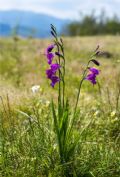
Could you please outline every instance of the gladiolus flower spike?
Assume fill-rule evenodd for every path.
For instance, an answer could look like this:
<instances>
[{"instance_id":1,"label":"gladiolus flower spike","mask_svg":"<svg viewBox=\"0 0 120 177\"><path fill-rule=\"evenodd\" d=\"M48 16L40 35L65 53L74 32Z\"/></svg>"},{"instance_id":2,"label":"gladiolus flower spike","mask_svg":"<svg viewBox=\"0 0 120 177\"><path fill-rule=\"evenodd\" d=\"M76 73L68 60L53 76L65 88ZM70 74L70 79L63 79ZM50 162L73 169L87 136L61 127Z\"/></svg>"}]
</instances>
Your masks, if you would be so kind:
<instances>
[{"instance_id":1,"label":"gladiolus flower spike","mask_svg":"<svg viewBox=\"0 0 120 177\"><path fill-rule=\"evenodd\" d=\"M98 73L101 72L97 69L95 68L89 68L90 74L89 73L85 79L91 82L93 85L96 84L96 76L100 74Z\"/></svg>"},{"instance_id":2,"label":"gladiolus flower spike","mask_svg":"<svg viewBox=\"0 0 120 177\"><path fill-rule=\"evenodd\" d=\"M60 65L57 63L53 64L51 64L50 68L51 66L51 68L47 70L46 71L47 78L51 80L52 81L50 85L51 85L53 88L55 84L60 81L60 79L57 75L56 77L56 72L60 69Z\"/></svg>"},{"instance_id":3,"label":"gladiolus flower spike","mask_svg":"<svg viewBox=\"0 0 120 177\"><path fill-rule=\"evenodd\" d=\"M54 49L55 45L56 44L52 44L48 46L45 52L46 58L47 56L48 64L51 65L52 63L52 61L55 55L52 51Z\"/></svg>"},{"instance_id":4,"label":"gladiolus flower spike","mask_svg":"<svg viewBox=\"0 0 120 177\"><path fill-rule=\"evenodd\" d=\"M55 53L52 52L53 48L54 50L55 44L52 44L48 46L45 53L47 58L48 64L50 65L50 69L47 69L46 72L47 78L51 80L51 84L50 84L53 88L57 82L60 82L60 78L57 76L56 75L57 71L60 69L60 65L57 63L52 63L53 61L54 56L55 58Z\"/></svg>"}]
</instances>

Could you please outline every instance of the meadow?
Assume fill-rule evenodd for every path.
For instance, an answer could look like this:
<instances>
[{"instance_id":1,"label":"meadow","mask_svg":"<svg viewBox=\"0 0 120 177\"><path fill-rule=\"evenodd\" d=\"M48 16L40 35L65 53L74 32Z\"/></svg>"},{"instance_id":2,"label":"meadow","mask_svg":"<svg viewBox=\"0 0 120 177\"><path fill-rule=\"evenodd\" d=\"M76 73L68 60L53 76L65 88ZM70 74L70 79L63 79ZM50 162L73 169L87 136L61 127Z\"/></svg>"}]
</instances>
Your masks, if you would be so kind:
<instances>
[{"instance_id":1,"label":"meadow","mask_svg":"<svg viewBox=\"0 0 120 177\"><path fill-rule=\"evenodd\" d=\"M85 80L83 83L77 109L77 117L74 123L73 140L76 133L80 137L75 148L73 157L69 159L69 162L61 164L58 149L58 143L55 135L53 117L51 109L51 98L54 99L55 104L57 104L58 84L53 89L50 85L45 72L48 67L44 53L45 50L49 44L53 43L53 39L36 39L30 38L26 39L15 36L8 38L1 38L0 41L0 137L0 177L62 177L66 176L71 177L119 177L120 173L120 36L105 36L83 37L63 37L66 61L66 74L65 78L66 86L66 96L69 100L70 110L70 114L72 114L74 102L77 96L78 86L86 65L97 45L100 46L100 51L107 51L111 53L111 58L103 57L96 57L100 64L99 68L100 72L97 84L93 86L89 81ZM35 85L40 85L38 92L33 93L31 88ZM68 152L70 157L72 152Z\"/></svg>"}]
</instances>

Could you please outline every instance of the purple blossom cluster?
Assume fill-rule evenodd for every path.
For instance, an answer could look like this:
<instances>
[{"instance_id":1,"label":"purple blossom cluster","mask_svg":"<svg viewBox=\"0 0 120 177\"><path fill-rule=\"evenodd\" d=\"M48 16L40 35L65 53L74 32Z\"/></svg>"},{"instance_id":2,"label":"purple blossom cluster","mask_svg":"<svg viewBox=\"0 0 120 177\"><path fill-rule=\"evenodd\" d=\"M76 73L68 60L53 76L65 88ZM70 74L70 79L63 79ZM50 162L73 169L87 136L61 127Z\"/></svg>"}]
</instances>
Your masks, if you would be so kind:
<instances>
[{"instance_id":1,"label":"purple blossom cluster","mask_svg":"<svg viewBox=\"0 0 120 177\"><path fill-rule=\"evenodd\" d=\"M56 54L52 52L53 48L54 50L55 44L51 44L53 45L49 45L46 50L45 53L45 54L47 58L48 64L50 65L50 69L47 69L46 72L47 78L51 80L51 84L50 84L53 88L57 82L60 82L60 78L57 76L56 75L57 71L60 69L60 65L57 63L52 63L53 59L55 55Z\"/></svg>"},{"instance_id":2,"label":"purple blossom cluster","mask_svg":"<svg viewBox=\"0 0 120 177\"><path fill-rule=\"evenodd\" d=\"M89 68L90 74L89 73L85 79L90 81L93 85L96 84L96 76L100 74L99 73L100 71L98 69L94 68Z\"/></svg>"}]
</instances>

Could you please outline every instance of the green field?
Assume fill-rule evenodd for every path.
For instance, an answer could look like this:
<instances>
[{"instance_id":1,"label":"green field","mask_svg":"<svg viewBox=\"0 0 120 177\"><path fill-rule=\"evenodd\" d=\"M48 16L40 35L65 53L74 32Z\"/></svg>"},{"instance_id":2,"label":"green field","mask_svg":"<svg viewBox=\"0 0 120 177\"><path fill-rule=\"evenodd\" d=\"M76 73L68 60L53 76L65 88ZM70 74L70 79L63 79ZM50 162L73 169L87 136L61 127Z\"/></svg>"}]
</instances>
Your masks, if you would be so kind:
<instances>
[{"instance_id":1,"label":"green field","mask_svg":"<svg viewBox=\"0 0 120 177\"><path fill-rule=\"evenodd\" d=\"M106 51L112 54L111 58L99 57L97 59L100 63L100 74L98 77L98 83L94 87L87 79L83 83L77 111L77 118L74 124L74 135L79 134L80 136L74 154L74 158L70 159L68 164L65 163L61 165L58 150L58 144L56 138L54 128L50 102L53 97L55 102L57 102L58 86L57 84L54 89L50 87L50 83L46 76L45 71L48 67L47 61L44 52L48 45L52 43L52 39L24 39L16 37L12 38L1 38L0 41L0 137L0 176L3 177L72 177L119 177L120 173L120 90L120 36L100 36L96 37L85 37L63 38L65 51L66 63L66 75L65 79L66 85L66 96L69 100L70 108L70 114L72 114L74 102L77 96L77 91L79 83L86 65L97 45L100 45L100 51ZM40 85L40 91L34 94L31 89L33 85ZM69 170L69 175L64 173L65 169Z\"/></svg>"}]
</instances>

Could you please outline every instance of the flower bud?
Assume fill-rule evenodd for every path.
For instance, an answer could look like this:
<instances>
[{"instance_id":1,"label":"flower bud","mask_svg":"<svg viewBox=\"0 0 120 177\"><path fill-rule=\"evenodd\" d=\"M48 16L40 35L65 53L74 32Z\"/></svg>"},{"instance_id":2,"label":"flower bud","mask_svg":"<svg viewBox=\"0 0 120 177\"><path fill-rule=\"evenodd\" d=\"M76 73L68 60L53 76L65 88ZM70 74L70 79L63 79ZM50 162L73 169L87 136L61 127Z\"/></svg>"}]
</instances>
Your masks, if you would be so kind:
<instances>
[{"instance_id":1,"label":"flower bud","mask_svg":"<svg viewBox=\"0 0 120 177\"><path fill-rule=\"evenodd\" d=\"M91 60L95 65L99 66L100 64L97 60L93 59Z\"/></svg>"},{"instance_id":2,"label":"flower bud","mask_svg":"<svg viewBox=\"0 0 120 177\"><path fill-rule=\"evenodd\" d=\"M63 54L62 56L59 52L55 52L56 55L63 58Z\"/></svg>"}]
</instances>

